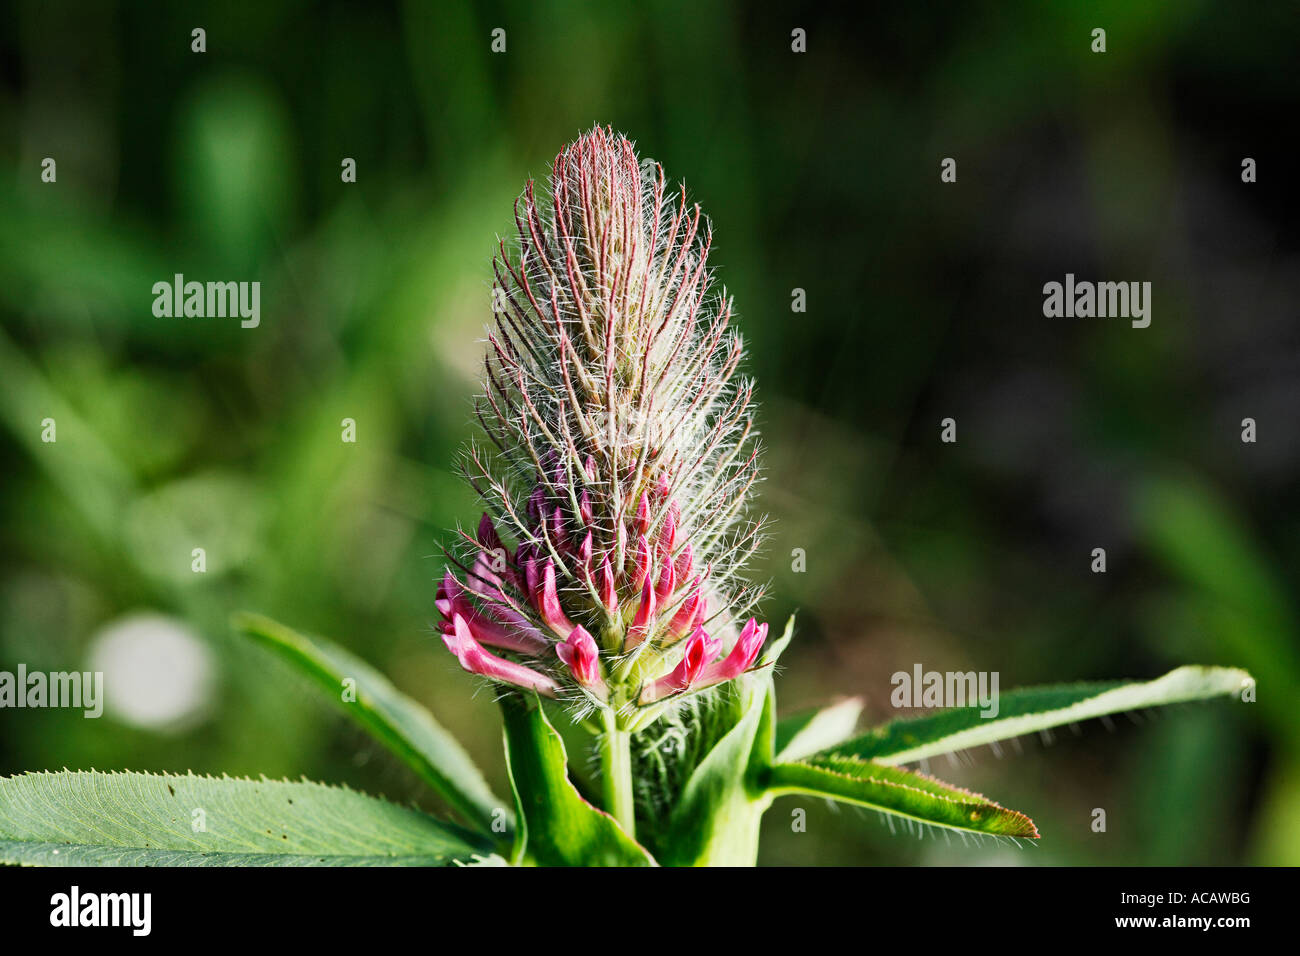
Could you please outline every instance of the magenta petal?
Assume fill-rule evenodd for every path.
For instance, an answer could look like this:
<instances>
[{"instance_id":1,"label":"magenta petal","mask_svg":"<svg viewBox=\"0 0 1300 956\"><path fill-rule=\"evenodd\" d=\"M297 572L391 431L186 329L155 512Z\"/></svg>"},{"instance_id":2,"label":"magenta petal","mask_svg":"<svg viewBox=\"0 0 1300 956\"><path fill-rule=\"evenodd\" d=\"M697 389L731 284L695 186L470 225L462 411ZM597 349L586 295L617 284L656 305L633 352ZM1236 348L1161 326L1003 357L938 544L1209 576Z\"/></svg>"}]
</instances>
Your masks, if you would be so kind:
<instances>
[{"instance_id":1,"label":"magenta petal","mask_svg":"<svg viewBox=\"0 0 1300 956\"><path fill-rule=\"evenodd\" d=\"M536 559L530 551L523 564L525 587L529 600L536 604L538 600L540 577L538 572Z\"/></svg>"},{"instance_id":2,"label":"magenta petal","mask_svg":"<svg viewBox=\"0 0 1300 956\"><path fill-rule=\"evenodd\" d=\"M669 624L669 630L679 637L692 631L702 607L703 601L700 590L700 580L697 576L692 583L688 597L682 602Z\"/></svg>"},{"instance_id":3,"label":"magenta petal","mask_svg":"<svg viewBox=\"0 0 1300 956\"><path fill-rule=\"evenodd\" d=\"M466 671L552 696L558 688L558 684L550 677L525 666L494 655L487 651L474 639L467 621L458 613L453 619L451 632L443 635L444 642Z\"/></svg>"},{"instance_id":4,"label":"magenta petal","mask_svg":"<svg viewBox=\"0 0 1300 956\"><path fill-rule=\"evenodd\" d=\"M459 583L451 572L447 571L435 594L435 605L441 615L450 620L453 611L455 594Z\"/></svg>"},{"instance_id":5,"label":"magenta petal","mask_svg":"<svg viewBox=\"0 0 1300 956\"><path fill-rule=\"evenodd\" d=\"M693 633L700 636L705 650L705 658L706 662L710 662L714 660L721 648L721 638L707 633L703 630L702 624L697 624Z\"/></svg>"},{"instance_id":6,"label":"magenta petal","mask_svg":"<svg viewBox=\"0 0 1300 956\"><path fill-rule=\"evenodd\" d=\"M631 625L628 630L624 648L630 649L639 645L646 637L653 621L656 606L655 601L655 593L647 577L642 587L642 595Z\"/></svg>"},{"instance_id":7,"label":"magenta petal","mask_svg":"<svg viewBox=\"0 0 1300 956\"><path fill-rule=\"evenodd\" d=\"M546 626L563 639L571 633L575 626L564 613L560 604L557 591L554 561L548 558L543 572L541 590L537 606L537 610Z\"/></svg>"},{"instance_id":8,"label":"magenta petal","mask_svg":"<svg viewBox=\"0 0 1300 956\"><path fill-rule=\"evenodd\" d=\"M611 615L618 610L619 605L612 568L608 555L602 561L600 584L600 601Z\"/></svg>"},{"instance_id":9,"label":"magenta petal","mask_svg":"<svg viewBox=\"0 0 1300 956\"><path fill-rule=\"evenodd\" d=\"M503 543L497 532L489 516L485 511L479 523L476 536L479 543L486 551L496 551L504 547Z\"/></svg>"},{"instance_id":10,"label":"magenta petal","mask_svg":"<svg viewBox=\"0 0 1300 956\"><path fill-rule=\"evenodd\" d=\"M670 508L664 522L659 538L659 547L662 553L666 556L671 554L675 544L677 527L677 516L674 508Z\"/></svg>"},{"instance_id":11,"label":"magenta petal","mask_svg":"<svg viewBox=\"0 0 1300 956\"><path fill-rule=\"evenodd\" d=\"M651 562L649 541L644 534L639 534L637 538L634 555L633 586L637 589L641 589L649 579Z\"/></svg>"},{"instance_id":12,"label":"magenta petal","mask_svg":"<svg viewBox=\"0 0 1300 956\"><path fill-rule=\"evenodd\" d=\"M666 604L676 587L675 569L670 560L666 559L661 566L655 588L656 603L660 606Z\"/></svg>"},{"instance_id":13,"label":"magenta petal","mask_svg":"<svg viewBox=\"0 0 1300 956\"><path fill-rule=\"evenodd\" d=\"M475 559L470 574L471 584L488 585L498 589L504 584L503 580L492 568L493 559L486 553L480 553Z\"/></svg>"},{"instance_id":14,"label":"magenta petal","mask_svg":"<svg viewBox=\"0 0 1300 956\"><path fill-rule=\"evenodd\" d=\"M675 568L676 576L679 581L685 580L691 576L691 571L693 567L693 549L689 541L682 549L677 558L675 564Z\"/></svg>"},{"instance_id":15,"label":"magenta petal","mask_svg":"<svg viewBox=\"0 0 1300 956\"><path fill-rule=\"evenodd\" d=\"M638 502L636 513L636 520L639 533L643 535L648 531L650 523L649 506L648 497L643 493Z\"/></svg>"},{"instance_id":16,"label":"magenta petal","mask_svg":"<svg viewBox=\"0 0 1300 956\"><path fill-rule=\"evenodd\" d=\"M744 626L730 654L722 661L711 665L703 676L702 683L711 684L733 679L748 670L756 660L768 633L767 623L759 624L752 617Z\"/></svg>"},{"instance_id":17,"label":"magenta petal","mask_svg":"<svg viewBox=\"0 0 1300 956\"><path fill-rule=\"evenodd\" d=\"M568 547L568 540L564 525L564 518L561 510L557 505L552 512L550 531L552 539L555 543L557 550L566 550Z\"/></svg>"},{"instance_id":18,"label":"magenta petal","mask_svg":"<svg viewBox=\"0 0 1300 956\"><path fill-rule=\"evenodd\" d=\"M598 648L593 638L581 625L575 627L566 641L556 645L557 654L564 663L568 665L578 683L586 687L603 687L604 683L600 672Z\"/></svg>"},{"instance_id":19,"label":"magenta petal","mask_svg":"<svg viewBox=\"0 0 1300 956\"><path fill-rule=\"evenodd\" d=\"M526 511L529 517L535 519L539 519L545 500L545 491L543 486L539 484L534 490L530 496L526 507Z\"/></svg>"},{"instance_id":20,"label":"magenta petal","mask_svg":"<svg viewBox=\"0 0 1300 956\"><path fill-rule=\"evenodd\" d=\"M533 656L541 654L550 644L537 629L520 621L503 622L495 621L483 614L476 613L465 619L476 639L484 644ZM494 613L511 613L510 609L490 606Z\"/></svg>"},{"instance_id":21,"label":"magenta petal","mask_svg":"<svg viewBox=\"0 0 1300 956\"><path fill-rule=\"evenodd\" d=\"M470 600L472 592L448 572L438 592L436 605L448 622L457 617L463 618L477 641L493 646L536 656L544 651L550 645L540 631L524 618L508 607L487 600L480 611Z\"/></svg>"},{"instance_id":22,"label":"magenta petal","mask_svg":"<svg viewBox=\"0 0 1300 956\"><path fill-rule=\"evenodd\" d=\"M682 659L674 670L666 676L652 682L642 693L642 703L649 703L688 689L695 685L705 672L711 658L716 651L716 640L711 639L701 628L697 628L685 646Z\"/></svg>"}]
</instances>

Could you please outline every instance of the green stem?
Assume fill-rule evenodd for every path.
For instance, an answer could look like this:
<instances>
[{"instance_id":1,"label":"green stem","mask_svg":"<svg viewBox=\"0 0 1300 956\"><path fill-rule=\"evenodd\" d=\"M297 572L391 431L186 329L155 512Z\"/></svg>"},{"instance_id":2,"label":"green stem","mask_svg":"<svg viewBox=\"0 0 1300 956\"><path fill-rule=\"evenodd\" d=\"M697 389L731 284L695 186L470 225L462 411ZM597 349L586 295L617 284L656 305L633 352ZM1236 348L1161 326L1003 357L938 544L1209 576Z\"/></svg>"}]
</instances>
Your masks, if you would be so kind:
<instances>
[{"instance_id":1,"label":"green stem","mask_svg":"<svg viewBox=\"0 0 1300 956\"><path fill-rule=\"evenodd\" d=\"M599 742L599 752L605 809L613 816L630 838L635 839L634 796L629 732L618 728L613 714L607 710L604 719L604 731Z\"/></svg>"}]
</instances>

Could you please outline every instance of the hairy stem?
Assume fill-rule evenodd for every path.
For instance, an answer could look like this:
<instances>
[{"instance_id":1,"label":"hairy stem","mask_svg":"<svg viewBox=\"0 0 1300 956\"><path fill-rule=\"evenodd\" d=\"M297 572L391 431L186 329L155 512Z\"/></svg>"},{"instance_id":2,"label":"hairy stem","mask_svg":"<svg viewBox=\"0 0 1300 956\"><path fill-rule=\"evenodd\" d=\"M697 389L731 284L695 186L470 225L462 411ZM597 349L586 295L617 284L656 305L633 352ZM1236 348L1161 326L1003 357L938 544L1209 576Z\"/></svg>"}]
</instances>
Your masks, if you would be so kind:
<instances>
[{"instance_id":1,"label":"hairy stem","mask_svg":"<svg viewBox=\"0 0 1300 956\"><path fill-rule=\"evenodd\" d=\"M599 742L599 752L605 809L614 817L628 836L635 840L634 797L629 731L618 728L613 714L607 711L604 718L604 731Z\"/></svg>"}]
</instances>

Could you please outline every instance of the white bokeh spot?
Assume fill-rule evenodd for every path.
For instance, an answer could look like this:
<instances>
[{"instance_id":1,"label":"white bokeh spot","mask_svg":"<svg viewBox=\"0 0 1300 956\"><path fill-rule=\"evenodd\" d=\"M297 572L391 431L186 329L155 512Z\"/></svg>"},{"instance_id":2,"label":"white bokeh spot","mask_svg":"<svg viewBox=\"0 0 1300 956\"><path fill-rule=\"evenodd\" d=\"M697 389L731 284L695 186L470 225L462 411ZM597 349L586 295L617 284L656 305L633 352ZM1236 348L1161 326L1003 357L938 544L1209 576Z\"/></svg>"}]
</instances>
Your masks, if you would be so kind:
<instances>
[{"instance_id":1,"label":"white bokeh spot","mask_svg":"<svg viewBox=\"0 0 1300 956\"><path fill-rule=\"evenodd\" d=\"M104 673L105 708L112 717L136 727L176 733L192 726L205 716L212 700L216 667L212 653L195 632L179 620L158 613L142 612L119 618L107 624L91 641L89 669Z\"/></svg>"}]
</instances>

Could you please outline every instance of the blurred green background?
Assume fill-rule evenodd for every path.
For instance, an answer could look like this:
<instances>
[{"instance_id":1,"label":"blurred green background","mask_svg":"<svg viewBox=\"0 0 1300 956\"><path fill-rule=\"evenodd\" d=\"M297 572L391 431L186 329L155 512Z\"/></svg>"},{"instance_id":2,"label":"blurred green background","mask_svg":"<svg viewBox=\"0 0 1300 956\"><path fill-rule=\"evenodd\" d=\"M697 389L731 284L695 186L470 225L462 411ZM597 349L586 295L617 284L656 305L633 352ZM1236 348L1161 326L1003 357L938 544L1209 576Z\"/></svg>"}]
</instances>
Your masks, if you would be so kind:
<instances>
[{"instance_id":1,"label":"blurred green background","mask_svg":"<svg viewBox=\"0 0 1300 956\"><path fill-rule=\"evenodd\" d=\"M1294 226L1299 195L1284 140L1298 93L1296 6L979 3L937 13L909 3L842 16L801 4L760 12L743 3L522 1L484 4L4 4L0 93L0 670L105 669L119 696L99 721L68 711L0 711L0 774L62 766L309 776L435 807L416 780L285 668L229 636L229 614L249 608L340 641L378 665L465 741L500 791L504 786L496 706L442 649L431 628L440 543L479 514L450 465L468 437L496 235L510 232L512 200L567 141L596 122L614 125L688 187L716 224L713 261L736 302L760 390L772 540L755 573L774 582L767 618L801 614L779 687L783 710L861 693L872 721L892 718L889 676L897 670L998 670L1002 685L1155 675L1184 662L1246 666L1260 681L1254 706L1223 701L1126 719L934 766L935 772L1033 816L1045 838L1032 850L892 834L871 815L809 803L807 833L792 833L789 798L767 817L764 863L1230 864L1300 862L1300 618L1295 597L1300 555L1300 251ZM1043 318L1041 286L1064 277L1153 282L1153 323ZM153 316L153 283L186 278L262 282L261 323ZM958 420L958 444L939 443L939 420ZM941 158L957 158L958 183L939 183ZM1108 573L1089 572L1092 548L1107 548ZM1241 183L1244 156L1258 161L1259 183ZM1245 416L1258 420L1258 443L1239 441ZM1106 28L1108 53L1090 52L1092 28ZM190 52L192 28L206 29L207 53ZM357 183L340 182L342 158L356 159ZM57 183L41 183L43 158L57 159ZM793 28L807 30L807 53L790 52ZM357 443L340 441L342 419L355 419ZM194 547L206 549L207 573L191 572ZM1107 833L1089 829L1096 807L1107 810ZM791 312L792 289L806 290L807 312ZM57 443L41 442L44 418L56 419ZM792 572L792 549L806 549L807 572ZM506 30L506 53L489 51L496 27Z\"/></svg>"}]
</instances>

